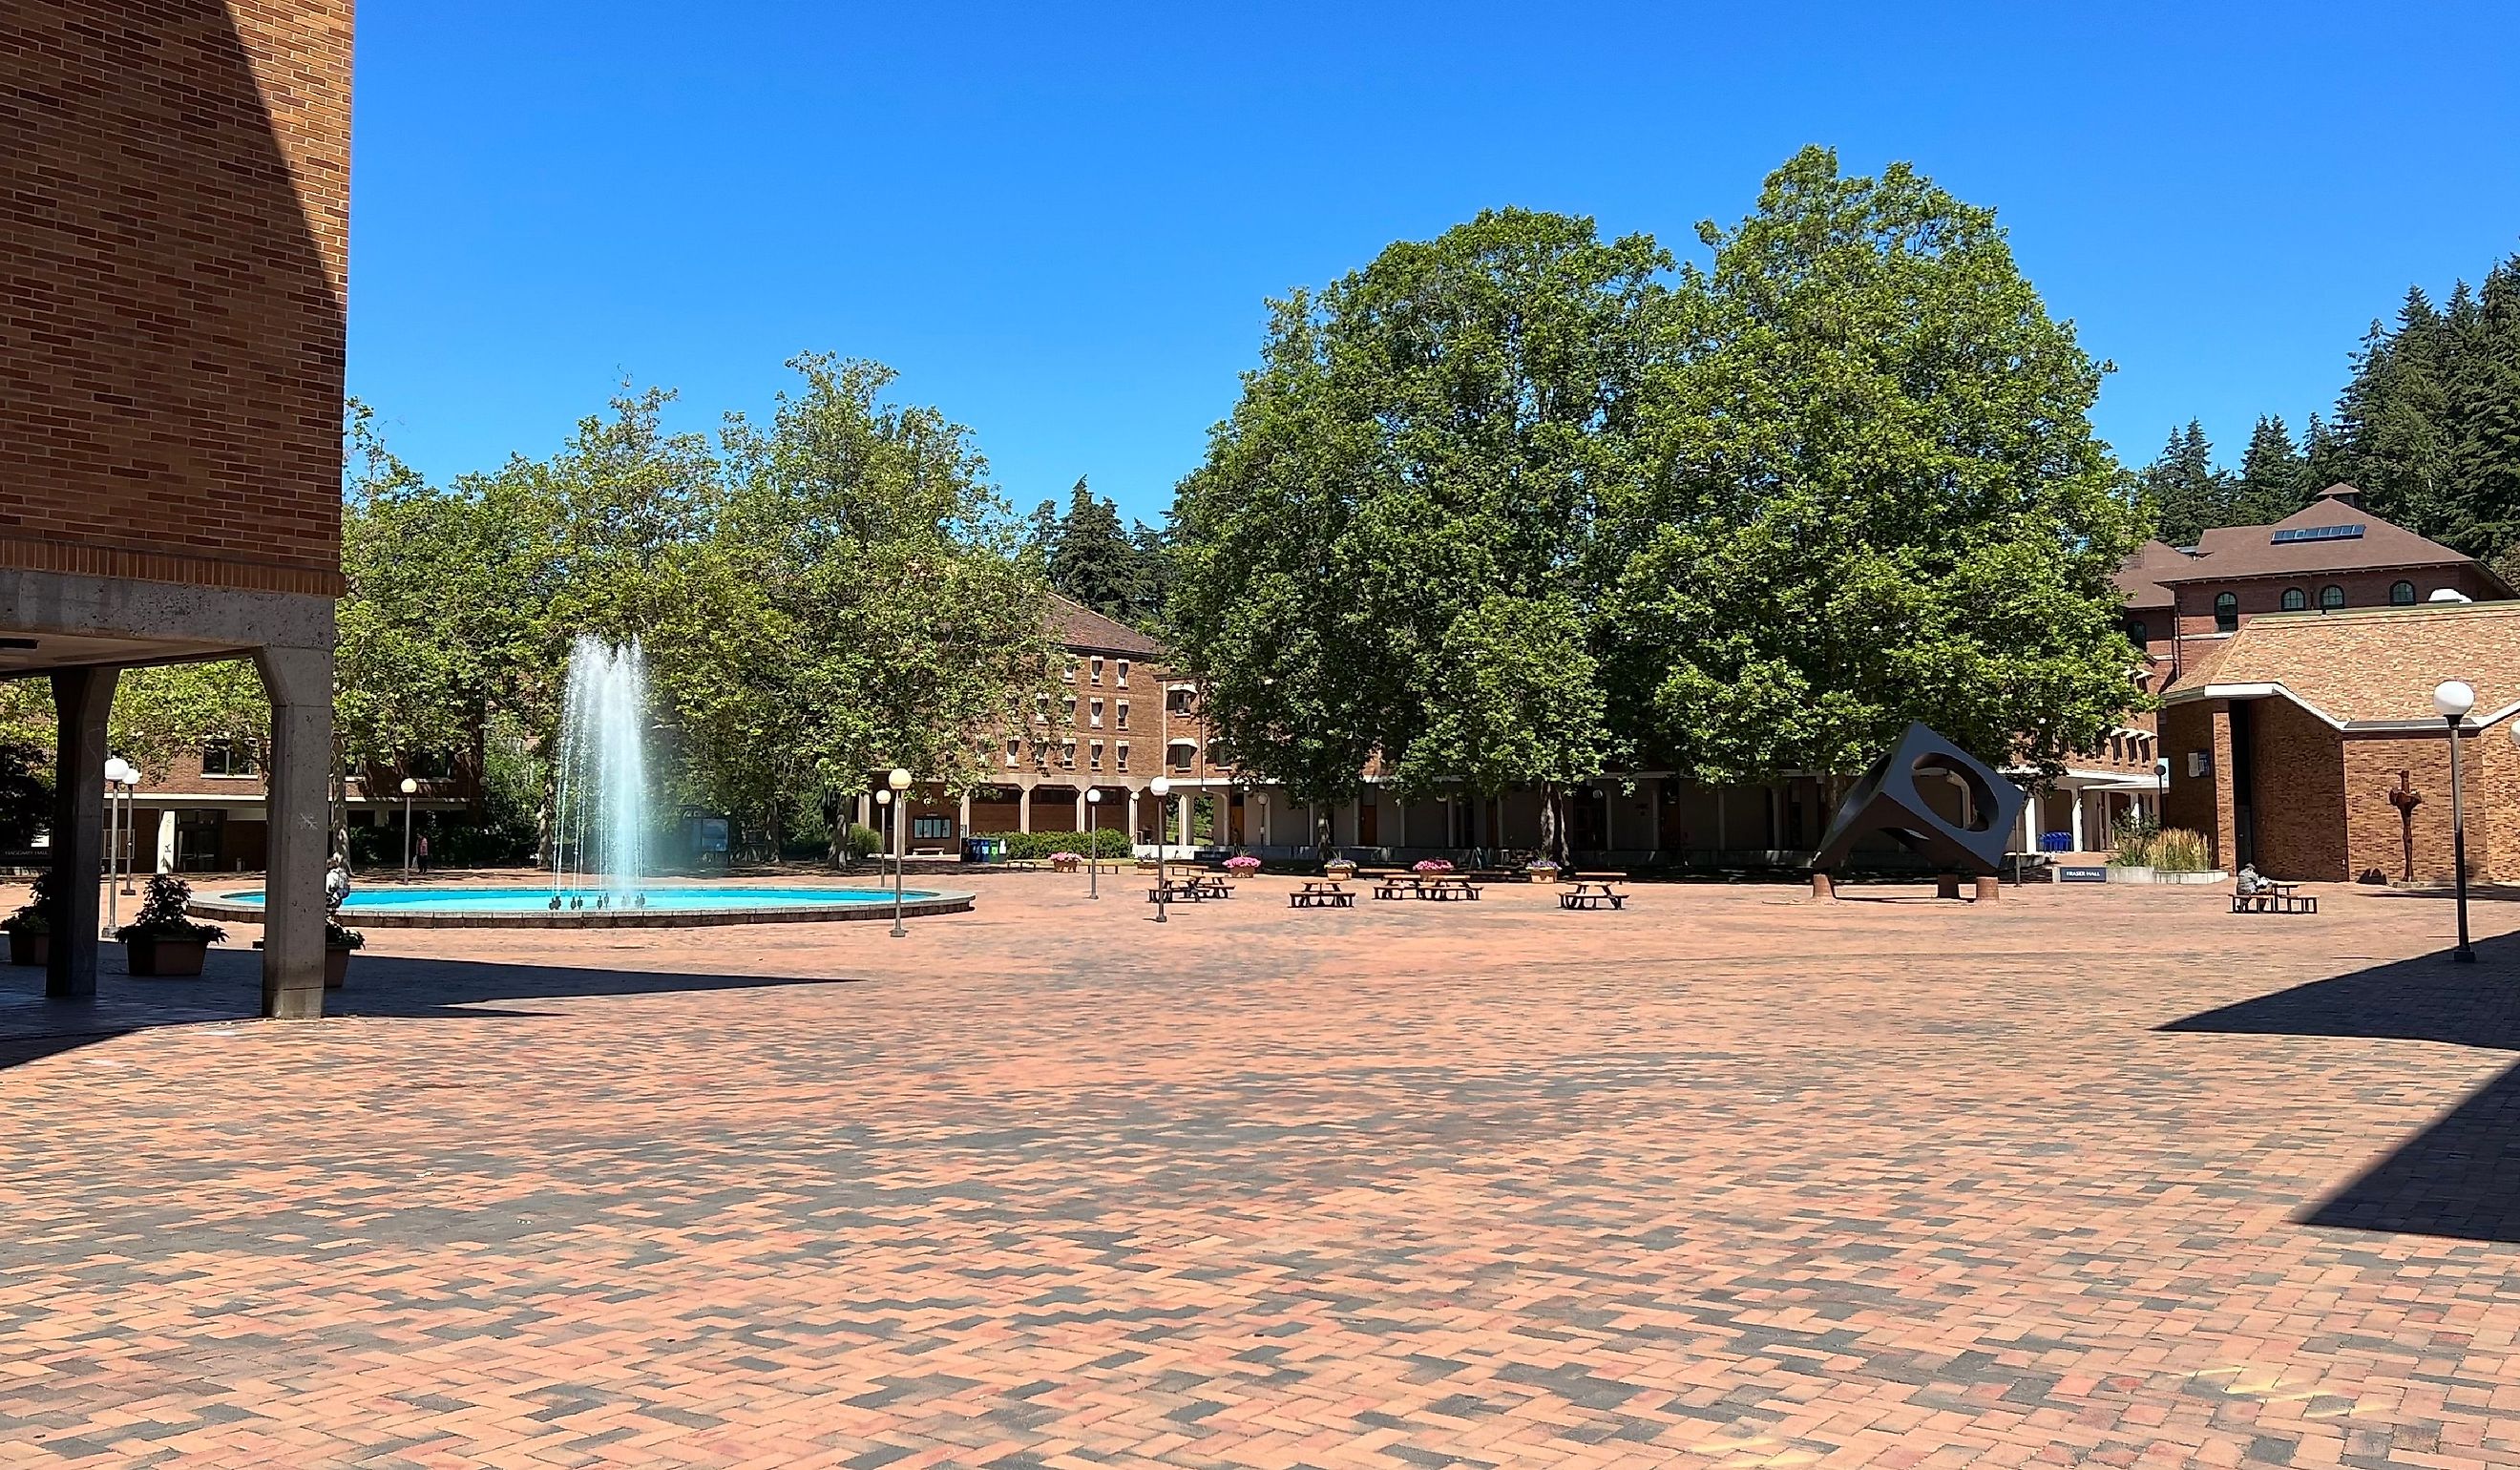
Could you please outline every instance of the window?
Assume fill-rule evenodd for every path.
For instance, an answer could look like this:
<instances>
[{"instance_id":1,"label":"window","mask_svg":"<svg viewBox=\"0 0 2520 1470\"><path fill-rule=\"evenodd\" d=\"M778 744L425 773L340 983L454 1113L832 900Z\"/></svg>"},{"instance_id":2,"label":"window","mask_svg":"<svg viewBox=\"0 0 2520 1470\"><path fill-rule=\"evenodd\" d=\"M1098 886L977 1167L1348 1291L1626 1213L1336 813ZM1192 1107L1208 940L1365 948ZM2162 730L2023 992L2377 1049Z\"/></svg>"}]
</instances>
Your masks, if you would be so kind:
<instances>
[{"instance_id":1,"label":"window","mask_svg":"<svg viewBox=\"0 0 2520 1470\"><path fill-rule=\"evenodd\" d=\"M1075 769L1077 750L1077 742L1071 738L1062 742L1060 764L1062 769L1071 771Z\"/></svg>"},{"instance_id":2,"label":"window","mask_svg":"<svg viewBox=\"0 0 2520 1470\"><path fill-rule=\"evenodd\" d=\"M2390 590L2389 601L2392 605L2410 605L2416 601L2415 589L2411 582L2401 580L2393 584Z\"/></svg>"},{"instance_id":3,"label":"window","mask_svg":"<svg viewBox=\"0 0 2520 1470\"><path fill-rule=\"evenodd\" d=\"M1089 770L1100 773L1103 768L1104 745L1102 741L1098 740L1090 742L1089 755Z\"/></svg>"},{"instance_id":4,"label":"window","mask_svg":"<svg viewBox=\"0 0 2520 1470\"><path fill-rule=\"evenodd\" d=\"M1114 728L1121 731L1129 730L1129 715L1130 705L1128 700L1116 700Z\"/></svg>"},{"instance_id":5,"label":"window","mask_svg":"<svg viewBox=\"0 0 2520 1470\"><path fill-rule=\"evenodd\" d=\"M949 819L941 816L913 817L912 835L920 839L943 839L952 836Z\"/></svg>"},{"instance_id":6,"label":"window","mask_svg":"<svg viewBox=\"0 0 2520 1470\"><path fill-rule=\"evenodd\" d=\"M2346 595L2341 586L2332 584L2322 588L2319 597L2319 604L2322 611L2340 609L2346 605Z\"/></svg>"},{"instance_id":7,"label":"window","mask_svg":"<svg viewBox=\"0 0 2520 1470\"><path fill-rule=\"evenodd\" d=\"M1018 737L1009 737L1006 742L1005 762L1007 767L1011 769L1018 767L1021 753L1021 743Z\"/></svg>"},{"instance_id":8,"label":"window","mask_svg":"<svg viewBox=\"0 0 2520 1470\"><path fill-rule=\"evenodd\" d=\"M255 775L258 769L251 747L248 742L231 738L206 740L202 747L202 769L205 776L242 778Z\"/></svg>"},{"instance_id":9,"label":"window","mask_svg":"<svg viewBox=\"0 0 2520 1470\"><path fill-rule=\"evenodd\" d=\"M2149 641L2146 623L2141 619L2134 619L2129 622L2127 629L2128 636L2140 651L2147 646Z\"/></svg>"},{"instance_id":10,"label":"window","mask_svg":"<svg viewBox=\"0 0 2520 1470\"><path fill-rule=\"evenodd\" d=\"M2214 614L2216 631L2226 633L2236 631L2238 619L2236 595L2228 592L2217 595L2214 601Z\"/></svg>"},{"instance_id":11,"label":"window","mask_svg":"<svg viewBox=\"0 0 2520 1470\"><path fill-rule=\"evenodd\" d=\"M1036 723L1048 723L1049 695L1045 693L1036 693L1036 712L1034 718Z\"/></svg>"},{"instance_id":12,"label":"window","mask_svg":"<svg viewBox=\"0 0 2520 1470\"><path fill-rule=\"evenodd\" d=\"M1126 659L1116 659L1115 682L1116 687L1126 689L1129 684L1130 660Z\"/></svg>"},{"instance_id":13,"label":"window","mask_svg":"<svg viewBox=\"0 0 2520 1470\"><path fill-rule=\"evenodd\" d=\"M1190 740L1177 740L1169 744L1167 752L1167 763L1172 770L1185 773L1192 768L1196 746Z\"/></svg>"},{"instance_id":14,"label":"window","mask_svg":"<svg viewBox=\"0 0 2520 1470\"><path fill-rule=\"evenodd\" d=\"M1064 701L1064 722L1073 726L1076 720L1078 702L1076 696L1067 696Z\"/></svg>"},{"instance_id":15,"label":"window","mask_svg":"<svg viewBox=\"0 0 2520 1470\"><path fill-rule=\"evenodd\" d=\"M1077 669L1077 660L1071 656L1066 660L1062 675L1064 682L1071 684L1076 683Z\"/></svg>"},{"instance_id":16,"label":"window","mask_svg":"<svg viewBox=\"0 0 2520 1470\"><path fill-rule=\"evenodd\" d=\"M1130 766L1130 746L1127 741L1117 742L1115 750L1115 768L1117 772L1128 773Z\"/></svg>"},{"instance_id":17,"label":"window","mask_svg":"<svg viewBox=\"0 0 2520 1470\"><path fill-rule=\"evenodd\" d=\"M1101 698L1095 698L1090 701L1090 726L1094 729L1102 729L1104 720L1104 701Z\"/></svg>"},{"instance_id":18,"label":"window","mask_svg":"<svg viewBox=\"0 0 2520 1470\"><path fill-rule=\"evenodd\" d=\"M1099 687L1103 684L1104 659L1099 655L1090 659L1090 684Z\"/></svg>"},{"instance_id":19,"label":"window","mask_svg":"<svg viewBox=\"0 0 2520 1470\"><path fill-rule=\"evenodd\" d=\"M2300 588L2288 588L2282 593L2280 606L2283 611L2295 611L2304 610L2307 605L2306 594Z\"/></svg>"},{"instance_id":20,"label":"window","mask_svg":"<svg viewBox=\"0 0 2520 1470\"><path fill-rule=\"evenodd\" d=\"M1192 690L1187 686L1172 687L1166 690L1166 707L1172 714L1188 714L1191 710Z\"/></svg>"}]
</instances>

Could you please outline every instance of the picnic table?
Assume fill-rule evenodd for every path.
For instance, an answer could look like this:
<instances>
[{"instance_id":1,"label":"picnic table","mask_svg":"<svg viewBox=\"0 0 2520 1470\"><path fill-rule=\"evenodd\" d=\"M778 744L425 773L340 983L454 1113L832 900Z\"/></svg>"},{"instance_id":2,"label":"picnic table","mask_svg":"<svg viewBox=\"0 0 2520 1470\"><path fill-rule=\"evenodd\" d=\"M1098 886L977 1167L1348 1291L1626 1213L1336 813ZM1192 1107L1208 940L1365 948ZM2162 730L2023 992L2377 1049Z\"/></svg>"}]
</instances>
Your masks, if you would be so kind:
<instances>
[{"instance_id":1,"label":"picnic table","mask_svg":"<svg viewBox=\"0 0 2520 1470\"><path fill-rule=\"evenodd\" d=\"M2299 883L2282 882L2260 878L2252 888L2235 888L2231 901L2231 913L2314 913L2318 912L2318 898L2299 894Z\"/></svg>"},{"instance_id":2,"label":"picnic table","mask_svg":"<svg viewBox=\"0 0 2520 1470\"><path fill-rule=\"evenodd\" d=\"M1606 881L1576 881L1558 895L1558 904L1562 911L1591 910L1605 907L1622 911L1626 895L1613 891Z\"/></svg>"},{"instance_id":3,"label":"picnic table","mask_svg":"<svg viewBox=\"0 0 2520 1470\"><path fill-rule=\"evenodd\" d=\"M1414 898L1433 901L1475 900L1480 896L1479 887L1470 876L1456 874L1420 874L1412 872L1388 875L1382 878L1374 890L1376 899L1401 899Z\"/></svg>"},{"instance_id":4,"label":"picnic table","mask_svg":"<svg viewBox=\"0 0 2520 1470\"><path fill-rule=\"evenodd\" d=\"M1217 878L1193 875L1187 879L1169 880L1148 890L1149 901L1154 903L1191 902L1230 898L1234 889Z\"/></svg>"},{"instance_id":5,"label":"picnic table","mask_svg":"<svg viewBox=\"0 0 2520 1470\"><path fill-rule=\"evenodd\" d=\"M1355 894L1349 891L1337 880L1306 880L1289 897L1289 908L1346 908L1354 906Z\"/></svg>"}]
</instances>

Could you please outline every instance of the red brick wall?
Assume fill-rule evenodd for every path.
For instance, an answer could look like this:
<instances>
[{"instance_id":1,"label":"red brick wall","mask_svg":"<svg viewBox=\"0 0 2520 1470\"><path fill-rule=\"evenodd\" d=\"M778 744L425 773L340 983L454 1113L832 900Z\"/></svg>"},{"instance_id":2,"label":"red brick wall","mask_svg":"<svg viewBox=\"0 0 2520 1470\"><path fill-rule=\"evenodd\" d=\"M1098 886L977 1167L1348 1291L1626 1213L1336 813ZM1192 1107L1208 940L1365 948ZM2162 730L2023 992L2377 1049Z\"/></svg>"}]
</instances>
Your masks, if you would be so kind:
<instances>
[{"instance_id":1,"label":"red brick wall","mask_svg":"<svg viewBox=\"0 0 2520 1470\"><path fill-rule=\"evenodd\" d=\"M2408 773L2409 786L2423 798L2412 814L2414 882L2449 882L2453 876L2452 806L2446 735L2356 735L2345 742L2350 860L2355 875L2375 868L2393 881L2405 880L2406 832L2399 810L2388 801L2402 771ZM2495 854L2512 849L2496 841L2498 829L2508 830L2513 763L2507 732L2499 727L2466 742L2462 752L2468 782L2468 848L2472 875L2496 876Z\"/></svg>"},{"instance_id":2,"label":"red brick wall","mask_svg":"<svg viewBox=\"0 0 2520 1470\"><path fill-rule=\"evenodd\" d=\"M218 0L16 0L0 11L0 566L338 596L352 8L349 0L281 0L235 7Z\"/></svg>"},{"instance_id":3,"label":"red brick wall","mask_svg":"<svg viewBox=\"0 0 2520 1470\"><path fill-rule=\"evenodd\" d=\"M2333 728L2286 698L2249 700L2253 777L2252 811L2254 867L2267 877L2334 882L2348 877L2347 789L2340 735Z\"/></svg>"},{"instance_id":4,"label":"red brick wall","mask_svg":"<svg viewBox=\"0 0 2520 1470\"><path fill-rule=\"evenodd\" d=\"M2172 762L2171 778L2164 797L2163 825L2199 831L2211 837L2218 827L2218 806L2222 801L2222 781L2227 774L2220 766L2200 777L2190 777L2190 753L2201 750L2211 753L2214 747L2213 713L2221 708L2221 701L2190 701L2168 706L2159 713L2162 755Z\"/></svg>"},{"instance_id":5,"label":"red brick wall","mask_svg":"<svg viewBox=\"0 0 2520 1470\"><path fill-rule=\"evenodd\" d=\"M2182 585L2173 590L2178 603L2177 628L2183 639L2215 634L2214 602L2217 596L2228 591L2236 598L2241 624L2256 616L2281 611L2281 596L2288 588L2303 591L2309 611L2318 611L2320 592L2331 584L2345 589L2347 608L2387 607L2391 586L2402 579L2413 583L2417 603L2428 601L2435 590L2450 587L2478 601L2499 600L2500 594L2489 586L2481 569L2470 563L2453 567L2318 574L2286 579L2267 578ZM2156 639L2168 635L2168 628L2147 628Z\"/></svg>"}]
</instances>

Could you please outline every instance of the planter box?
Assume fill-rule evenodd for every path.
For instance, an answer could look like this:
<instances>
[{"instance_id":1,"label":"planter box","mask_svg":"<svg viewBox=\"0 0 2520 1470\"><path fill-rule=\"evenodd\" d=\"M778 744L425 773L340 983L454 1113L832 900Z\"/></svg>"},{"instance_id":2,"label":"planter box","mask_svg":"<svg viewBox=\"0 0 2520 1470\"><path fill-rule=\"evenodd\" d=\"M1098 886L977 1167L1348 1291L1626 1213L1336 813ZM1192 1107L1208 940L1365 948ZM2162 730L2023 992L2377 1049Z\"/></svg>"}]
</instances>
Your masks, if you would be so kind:
<instances>
[{"instance_id":1,"label":"planter box","mask_svg":"<svg viewBox=\"0 0 2520 1470\"><path fill-rule=\"evenodd\" d=\"M10 964L41 967L49 963L50 937L48 933L26 933L11 932L9 936Z\"/></svg>"},{"instance_id":2,"label":"planter box","mask_svg":"<svg viewBox=\"0 0 2520 1470\"><path fill-rule=\"evenodd\" d=\"M2227 871L2219 869L2200 871L2178 871L2155 869L2153 882L2165 884L2209 885L2230 881L2230 874Z\"/></svg>"},{"instance_id":3,"label":"planter box","mask_svg":"<svg viewBox=\"0 0 2520 1470\"><path fill-rule=\"evenodd\" d=\"M2149 866L2119 865L2113 864L2105 868L2106 881L2110 883L2150 884L2158 881L2155 869Z\"/></svg>"},{"instance_id":4,"label":"planter box","mask_svg":"<svg viewBox=\"0 0 2520 1470\"><path fill-rule=\"evenodd\" d=\"M124 942L128 973L137 976L161 977L192 977L201 975L209 941L175 939L137 939Z\"/></svg>"},{"instance_id":5,"label":"planter box","mask_svg":"<svg viewBox=\"0 0 2520 1470\"><path fill-rule=\"evenodd\" d=\"M344 988L350 958L355 952L349 949L327 946L325 956L324 985L327 990L338 990Z\"/></svg>"}]
</instances>

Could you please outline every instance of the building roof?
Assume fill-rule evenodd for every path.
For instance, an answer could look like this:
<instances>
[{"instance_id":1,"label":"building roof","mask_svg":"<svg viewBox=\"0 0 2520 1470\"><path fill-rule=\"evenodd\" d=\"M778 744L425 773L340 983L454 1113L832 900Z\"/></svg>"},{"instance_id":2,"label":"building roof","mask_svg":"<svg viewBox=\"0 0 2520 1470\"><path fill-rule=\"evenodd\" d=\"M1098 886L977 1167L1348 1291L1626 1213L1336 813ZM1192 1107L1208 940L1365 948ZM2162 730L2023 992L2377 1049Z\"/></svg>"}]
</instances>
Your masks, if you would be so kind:
<instances>
[{"instance_id":1,"label":"building roof","mask_svg":"<svg viewBox=\"0 0 2520 1470\"><path fill-rule=\"evenodd\" d=\"M2459 679L2474 687L2478 697L2472 721L2491 724L2520 708L2520 602L2509 601L2268 615L2249 620L2225 646L2218 667L2190 671L2169 698L2286 696L2334 725L2440 725L2430 698L2442 681Z\"/></svg>"},{"instance_id":2,"label":"building roof","mask_svg":"<svg viewBox=\"0 0 2520 1470\"><path fill-rule=\"evenodd\" d=\"M1064 646L1076 650L1121 654L1134 657L1169 659L1171 650L1153 638L1054 592L1049 594L1044 617L1051 636Z\"/></svg>"},{"instance_id":3,"label":"building roof","mask_svg":"<svg viewBox=\"0 0 2520 1470\"><path fill-rule=\"evenodd\" d=\"M2340 483L2320 492L2311 505L2270 525L2224 527L2205 530L2196 547L2182 554L2183 565L2156 574L2152 580L2166 587L2209 581L2395 569L2469 563L2470 557L2375 516L2360 507L2360 491Z\"/></svg>"},{"instance_id":4,"label":"building roof","mask_svg":"<svg viewBox=\"0 0 2520 1470\"><path fill-rule=\"evenodd\" d=\"M2147 541L2123 563L2113 577L2115 584L2125 594L2129 609L2170 608L2175 605L2175 596L2159 581L2162 576L2187 566L2193 558L2179 549L2157 539Z\"/></svg>"}]
</instances>

